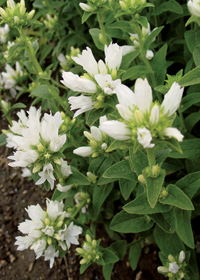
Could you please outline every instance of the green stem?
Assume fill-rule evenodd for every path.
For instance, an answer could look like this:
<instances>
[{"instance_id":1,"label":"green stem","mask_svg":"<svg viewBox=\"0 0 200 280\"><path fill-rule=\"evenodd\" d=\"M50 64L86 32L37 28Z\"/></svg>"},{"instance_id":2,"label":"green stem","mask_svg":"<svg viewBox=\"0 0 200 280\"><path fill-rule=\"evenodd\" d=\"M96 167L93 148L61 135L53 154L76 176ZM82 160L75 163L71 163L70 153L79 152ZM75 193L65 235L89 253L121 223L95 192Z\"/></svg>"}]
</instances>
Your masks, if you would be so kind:
<instances>
[{"instance_id":1,"label":"green stem","mask_svg":"<svg viewBox=\"0 0 200 280\"><path fill-rule=\"evenodd\" d=\"M85 205L86 205L87 201L88 198L79 203L79 205L76 210L70 217L72 219L74 219L76 216Z\"/></svg>"},{"instance_id":2,"label":"green stem","mask_svg":"<svg viewBox=\"0 0 200 280\"><path fill-rule=\"evenodd\" d=\"M147 155L149 163L150 168L151 168L156 165L155 155L154 150L153 148L146 148Z\"/></svg>"},{"instance_id":3,"label":"green stem","mask_svg":"<svg viewBox=\"0 0 200 280\"><path fill-rule=\"evenodd\" d=\"M102 33L103 39L102 40L103 44L108 46L107 38L106 35L105 28L103 22L103 20L100 13L97 13L97 16L99 24L101 31L101 35Z\"/></svg>"},{"instance_id":4,"label":"green stem","mask_svg":"<svg viewBox=\"0 0 200 280\"><path fill-rule=\"evenodd\" d=\"M180 119L181 125L185 132L186 131L187 131L184 121L183 114L180 109L180 107L178 110Z\"/></svg>"}]
</instances>

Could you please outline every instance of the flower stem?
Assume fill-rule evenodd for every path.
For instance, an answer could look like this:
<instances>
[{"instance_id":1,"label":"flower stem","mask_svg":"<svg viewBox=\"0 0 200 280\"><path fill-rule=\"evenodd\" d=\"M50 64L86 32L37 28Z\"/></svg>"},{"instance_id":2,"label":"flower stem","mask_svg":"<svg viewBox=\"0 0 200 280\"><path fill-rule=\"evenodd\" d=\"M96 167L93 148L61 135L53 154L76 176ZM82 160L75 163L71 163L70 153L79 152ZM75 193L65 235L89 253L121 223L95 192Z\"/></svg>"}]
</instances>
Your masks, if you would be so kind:
<instances>
[{"instance_id":1,"label":"flower stem","mask_svg":"<svg viewBox=\"0 0 200 280\"><path fill-rule=\"evenodd\" d=\"M101 31L102 37L103 35L102 41L104 45L108 45L106 34L105 29L103 22L103 18L102 18L100 13L97 13L97 16Z\"/></svg>"},{"instance_id":2,"label":"flower stem","mask_svg":"<svg viewBox=\"0 0 200 280\"><path fill-rule=\"evenodd\" d=\"M79 205L76 210L70 217L72 219L74 219L78 214L82 208L86 205L87 201L88 198L79 203Z\"/></svg>"}]
</instances>

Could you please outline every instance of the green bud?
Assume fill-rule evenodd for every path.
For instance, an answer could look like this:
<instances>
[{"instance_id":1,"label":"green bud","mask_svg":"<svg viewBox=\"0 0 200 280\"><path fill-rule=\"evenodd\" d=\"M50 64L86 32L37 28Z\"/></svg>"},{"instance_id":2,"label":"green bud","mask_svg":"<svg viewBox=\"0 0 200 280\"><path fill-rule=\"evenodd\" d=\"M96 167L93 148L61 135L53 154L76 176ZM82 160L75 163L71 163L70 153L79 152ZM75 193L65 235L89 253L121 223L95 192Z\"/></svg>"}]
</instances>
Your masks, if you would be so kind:
<instances>
[{"instance_id":1,"label":"green bud","mask_svg":"<svg viewBox=\"0 0 200 280\"><path fill-rule=\"evenodd\" d=\"M57 233L56 232L53 236L56 240L60 240L60 235Z\"/></svg>"},{"instance_id":2,"label":"green bud","mask_svg":"<svg viewBox=\"0 0 200 280\"><path fill-rule=\"evenodd\" d=\"M14 16L14 21L17 25L18 24L20 20L18 16Z\"/></svg>"},{"instance_id":3,"label":"green bud","mask_svg":"<svg viewBox=\"0 0 200 280\"><path fill-rule=\"evenodd\" d=\"M82 259L80 262L81 265L86 264L88 261L86 259Z\"/></svg>"},{"instance_id":4,"label":"green bud","mask_svg":"<svg viewBox=\"0 0 200 280\"><path fill-rule=\"evenodd\" d=\"M24 0L21 0L20 3L20 14L23 15L24 15L26 10L25 5L25 4Z\"/></svg>"},{"instance_id":5,"label":"green bud","mask_svg":"<svg viewBox=\"0 0 200 280\"><path fill-rule=\"evenodd\" d=\"M138 123L142 122L143 118L143 117L142 113L138 110L136 110L134 114L137 124Z\"/></svg>"},{"instance_id":6,"label":"green bud","mask_svg":"<svg viewBox=\"0 0 200 280\"><path fill-rule=\"evenodd\" d=\"M97 100L102 102L103 100L104 102L104 95L103 94L99 94L97 97Z\"/></svg>"},{"instance_id":7,"label":"green bud","mask_svg":"<svg viewBox=\"0 0 200 280\"><path fill-rule=\"evenodd\" d=\"M45 218L45 225L50 225L50 220L47 218Z\"/></svg>"},{"instance_id":8,"label":"green bud","mask_svg":"<svg viewBox=\"0 0 200 280\"><path fill-rule=\"evenodd\" d=\"M168 268L167 268L163 266L159 266L158 268L157 266L157 271L161 273L168 273L169 272Z\"/></svg>"},{"instance_id":9,"label":"green bud","mask_svg":"<svg viewBox=\"0 0 200 280\"><path fill-rule=\"evenodd\" d=\"M99 145L97 141L93 139L91 141L90 139L90 144L92 148L97 148Z\"/></svg>"},{"instance_id":10,"label":"green bud","mask_svg":"<svg viewBox=\"0 0 200 280\"><path fill-rule=\"evenodd\" d=\"M27 18L27 20L31 20L33 17L35 13L35 10L32 10L32 11L28 13Z\"/></svg>"},{"instance_id":11,"label":"green bud","mask_svg":"<svg viewBox=\"0 0 200 280\"><path fill-rule=\"evenodd\" d=\"M60 227L63 225L63 221L59 221L56 226L57 227L59 228Z\"/></svg>"},{"instance_id":12,"label":"green bud","mask_svg":"<svg viewBox=\"0 0 200 280\"><path fill-rule=\"evenodd\" d=\"M54 159L54 163L59 164L57 165L61 165L61 160L59 158L55 158L57 159Z\"/></svg>"},{"instance_id":13,"label":"green bud","mask_svg":"<svg viewBox=\"0 0 200 280\"><path fill-rule=\"evenodd\" d=\"M33 173L37 173L42 167L43 166L39 163L35 163L37 164L34 164L34 167L32 171Z\"/></svg>"},{"instance_id":14,"label":"green bud","mask_svg":"<svg viewBox=\"0 0 200 280\"><path fill-rule=\"evenodd\" d=\"M92 240L92 246L95 247L97 246L97 242L94 238L94 240Z\"/></svg>"},{"instance_id":15,"label":"green bud","mask_svg":"<svg viewBox=\"0 0 200 280\"><path fill-rule=\"evenodd\" d=\"M44 157L47 159L49 159L51 156L48 152Z\"/></svg>"},{"instance_id":16,"label":"green bud","mask_svg":"<svg viewBox=\"0 0 200 280\"><path fill-rule=\"evenodd\" d=\"M8 16L8 15L4 9L0 7L0 14L4 20L6 20Z\"/></svg>"},{"instance_id":17,"label":"green bud","mask_svg":"<svg viewBox=\"0 0 200 280\"><path fill-rule=\"evenodd\" d=\"M152 175L157 177L157 175L158 177L160 173L160 169L161 169L158 165L156 165L152 167Z\"/></svg>"},{"instance_id":18,"label":"green bud","mask_svg":"<svg viewBox=\"0 0 200 280\"><path fill-rule=\"evenodd\" d=\"M49 236L47 239L48 246L49 245L53 244L52 243L52 240Z\"/></svg>"},{"instance_id":19,"label":"green bud","mask_svg":"<svg viewBox=\"0 0 200 280\"><path fill-rule=\"evenodd\" d=\"M86 131L85 131L83 132L85 137L89 140L93 140L94 139L92 135L90 135L92 134Z\"/></svg>"},{"instance_id":20,"label":"green bud","mask_svg":"<svg viewBox=\"0 0 200 280\"><path fill-rule=\"evenodd\" d=\"M82 254L86 253L85 252L85 250L81 248L76 248L77 253Z\"/></svg>"},{"instance_id":21,"label":"green bud","mask_svg":"<svg viewBox=\"0 0 200 280\"><path fill-rule=\"evenodd\" d=\"M176 261L172 255L170 255L172 254L168 255L168 259L171 263L176 262Z\"/></svg>"},{"instance_id":22,"label":"green bud","mask_svg":"<svg viewBox=\"0 0 200 280\"><path fill-rule=\"evenodd\" d=\"M123 1L119 1L120 5L122 10L126 11L127 10L127 6Z\"/></svg>"},{"instance_id":23,"label":"green bud","mask_svg":"<svg viewBox=\"0 0 200 280\"><path fill-rule=\"evenodd\" d=\"M171 278L175 275L174 274L170 272L170 273L167 274L168 277Z\"/></svg>"},{"instance_id":24,"label":"green bud","mask_svg":"<svg viewBox=\"0 0 200 280\"><path fill-rule=\"evenodd\" d=\"M2 129L2 133L6 135L10 132L9 131L4 129Z\"/></svg>"},{"instance_id":25,"label":"green bud","mask_svg":"<svg viewBox=\"0 0 200 280\"><path fill-rule=\"evenodd\" d=\"M138 177L138 180L142 183L146 184L146 181L143 175L141 173Z\"/></svg>"},{"instance_id":26,"label":"green bud","mask_svg":"<svg viewBox=\"0 0 200 280\"><path fill-rule=\"evenodd\" d=\"M116 69L112 71L111 75L113 80L116 79L117 75L117 70Z\"/></svg>"},{"instance_id":27,"label":"green bud","mask_svg":"<svg viewBox=\"0 0 200 280\"><path fill-rule=\"evenodd\" d=\"M86 234L86 239L88 243L91 243L92 241L91 237L89 236L91 235Z\"/></svg>"},{"instance_id":28,"label":"green bud","mask_svg":"<svg viewBox=\"0 0 200 280\"><path fill-rule=\"evenodd\" d=\"M97 109L98 109L102 108L102 104L103 106L102 102L98 101L99 102L95 103L94 107Z\"/></svg>"},{"instance_id":29,"label":"green bud","mask_svg":"<svg viewBox=\"0 0 200 280\"><path fill-rule=\"evenodd\" d=\"M95 158L99 156L99 153L96 152L92 154L92 158Z\"/></svg>"},{"instance_id":30,"label":"green bud","mask_svg":"<svg viewBox=\"0 0 200 280\"><path fill-rule=\"evenodd\" d=\"M2 105L6 112L7 110L8 112L8 110L10 106L9 102L5 102L3 99L1 102Z\"/></svg>"},{"instance_id":31,"label":"green bud","mask_svg":"<svg viewBox=\"0 0 200 280\"><path fill-rule=\"evenodd\" d=\"M39 152L42 152L46 149L44 147L40 142L37 146Z\"/></svg>"},{"instance_id":32,"label":"green bud","mask_svg":"<svg viewBox=\"0 0 200 280\"><path fill-rule=\"evenodd\" d=\"M104 43L104 38L102 34L100 32L99 37L100 42Z\"/></svg>"}]
</instances>

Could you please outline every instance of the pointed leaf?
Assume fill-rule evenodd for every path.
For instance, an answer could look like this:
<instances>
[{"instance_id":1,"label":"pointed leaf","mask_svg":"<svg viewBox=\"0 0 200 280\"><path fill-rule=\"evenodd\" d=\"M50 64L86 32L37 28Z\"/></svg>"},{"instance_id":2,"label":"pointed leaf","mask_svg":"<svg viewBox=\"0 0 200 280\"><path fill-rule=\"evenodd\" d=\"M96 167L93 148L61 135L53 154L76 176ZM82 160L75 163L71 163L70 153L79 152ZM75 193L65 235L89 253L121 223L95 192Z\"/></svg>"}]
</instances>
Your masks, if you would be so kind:
<instances>
[{"instance_id":1,"label":"pointed leaf","mask_svg":"<svg viewBox=\"0 0 200 280\"><path fill-rule=\"evenodd\" d=\"M193 205L191 201L186 194L175 185L171 184L167 186L166 191L168 192L168 196L164 199L161 199L160 202L161 203L175 206L181 209L188 210L194 210L194 209Z\"/></svg>"},{"instance_id":2,"label":"pointed leaf","mask_svg":"<svg viewBox=\"0 0 200 280\"><path fill-rule=\"evenodd\" d=\"M71 168L72 174L65 180L64 185L69 185L73 184L82 185L89 185L90 183L85 175L84 175L80 172L74 167L72 166Z\"/></svg>"},{"instance_id":3,"label":"pointed leaf","mask_svg":"<svg viewBox=\"0 0 200 280\"><path fill-rule=\"evenodd\" d=\"M168 233L174 233L177 227L177 222L175 213L174 208L170 211L165 213L159 213L150 215L150 216L155 223L163 230Z\"/></svg>"},{"instance_id":4,"label":"pointed leaf","mask_svg":"<svg viewBox=\"0 0 200 280\"><path fill-rule=\"evenodd\" d=\"M140 242L136 242L138 243L134 243L131 247L129 253L129 262L132 269L135 270L137 267L138 263L141 253L142 250Z\"/></svg>"},{"instance_id":5,"label":"pointed leaf","mask_svg":"<svg viewBox=\"0 0 200 280\"><path fill-rule=\"evenodd\" d=\"M178 235L185 244L189 247L193 249L194 249L194 239L191 224L191 211L187 211L180 209L176 208L175 210L177 221L177 229L176 231Z\"/></svg>"},{"instance_id":6,"label":"pointed leaf","mask_svg":"<svg viewBox=\"0 0 200 280\"><path fill-rule=\"evenodd\" d=\"M177 186L191 199L200 188L200 171L198 171L187 175L176 182L176 186Z\"/></svg>"},{"instance_id":7,"label":"pointed leaf","mask_svg":"<svg viewBox=\"0 0 200 280\"><path fill-rule=\"evenodd\" d=\"M110 225L112 230L123 233L135 233L145 231L149 229L153 226L154 223L147 217L139 215L129 214L124 211L121 211L113 218Z\"/></svg>"},{"instance_id":8,"label":"pointed leaf","mask_svg":"<svg viewBox=\"0 0 200 280\"><path fill-rule=\"evenodd\" d=\"M136 171L137 175L140 176L138 175L142 174L143 169L146 168L149 164L147 156L141 151L139 150L138 149L136 153L133 152L133 148L130 148L129 153L129 160L131 168Z\"/></svg>"},{"instance_id":9,"label":"pointed leaf","mask_svg":"<svg viewBox=\"0 0 200 280\"><path fill-rule=\"evenodd\" d=\"M107 169L103 175L103 177L108 178L122 178L135 181L136 180L137 182L137 176L134 171L132 171L130 167L129 162L128 160L124 160L122 161L117 163L113 165L109 168Z\"/></svg>"},{"instance_id":10,"label":"pointed leaf","mask_svg":"<svg viewBox=\"0 0 200 280\"><path fill-rule=\"evenodd\" d=\"M164 212L170 211L169 210L173 207L169 205L164 205L158 202L154 208L151 208L148 202L146 193L143 193L137 197L132 201L123 206L123 209L127 212L131 214L150 214Z\"/></svg>"},{"instance_id":11,"label":"pointed leaf","mask_svg":"<svg viewBox=\"0 0 200 280\"><path fill-rule=\"evenodd\" d=\"M121 193L125 200L127 200L134 189L137 183L137 181L129 180L121 178L120 180L119 178L119 184Z\"/></svg>"},{"instance_id":12,"label":"pointed leaf","mask_svg":"<svg viewBox=\"0 0 200 280\"><path fill-rule=\"evenodd\" d=\"M200 66L199 66L195 68L186 74L180 79L179 83L181 87L184 87L196 84L199 84L200 82Z\"/></svg>"},{"instance_id":13,"label":"pointed leaf","mask_svg":"<svg viewBox=\"0 0 200 280\"><path fill-rule=\"evenodd\" d=\"M149 203L152 208L154 208L156 204L160 193L164 182L165 176L166 174L164 169L161 169L160 172L159 176L156 178L148 177L144 169L143 174L143 175L146 181L147 194L147 198Z\"/></svg>"}]
</instances>

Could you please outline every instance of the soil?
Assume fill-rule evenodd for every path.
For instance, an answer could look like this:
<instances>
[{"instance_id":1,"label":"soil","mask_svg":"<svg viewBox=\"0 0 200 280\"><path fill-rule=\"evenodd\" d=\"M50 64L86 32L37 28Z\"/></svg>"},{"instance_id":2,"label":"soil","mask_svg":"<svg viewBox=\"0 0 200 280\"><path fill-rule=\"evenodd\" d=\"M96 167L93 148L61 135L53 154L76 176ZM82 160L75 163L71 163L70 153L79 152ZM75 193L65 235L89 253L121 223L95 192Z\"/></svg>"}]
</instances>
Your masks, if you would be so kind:
<instances>
[{"instance_id":1,"label":"soil","mask_svg":"<svg viewBox=\"0 0 200 280\"><path fill-rule=\"evenodd\" d=\"M0 148L0 210L0 280L7 280L22 279L33 280L102 280L104 279L101 267L94 263L81 275L79 272L79 257L75 255L75 246L71 247L67 255L63 258L56 258L52 269L49 268L49 261L45 262L43 258L35 259L34 252L29 249L22 251L17 251L17 246L14 245L15 237L22 234L17 229L18 224L28 218L25 208L29 205L36 205L38 202L42 207L46 207L45 203L46 197L51 198L52 193L47 191L43 188L36 186L33 181L22 177L21 170L9 167L7 157L13 152L4 146ZM124 260L116 263L113 269L111 280L153 280L162 280L166 278L157 272L157 266L161 265L158 255L158 250L156 246L152 245L144 248L142 252L137 269L133 272L128 261L128 256L126 255ZM104 236L102 245L109 244L114 241L105 235L100 224L98 231L100 235ZM8 125L6 121L1 115L0 129L7 129Z\"/></svg>"}]
</instances>

